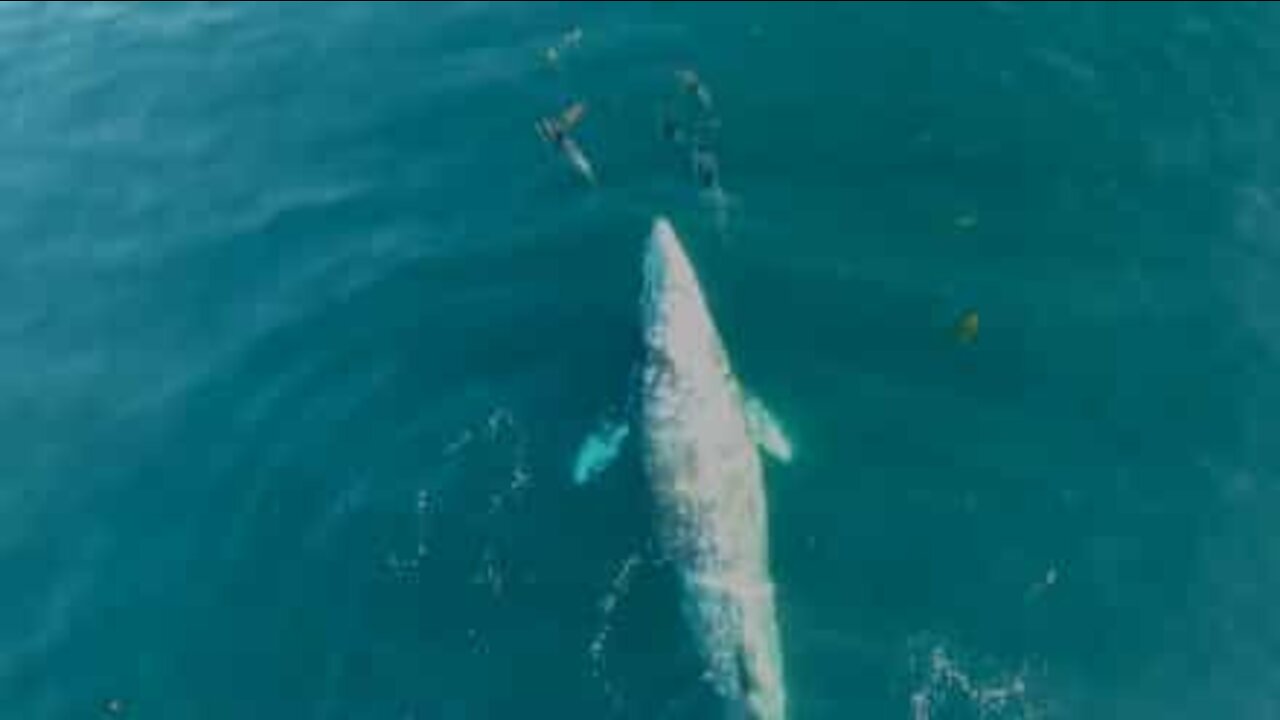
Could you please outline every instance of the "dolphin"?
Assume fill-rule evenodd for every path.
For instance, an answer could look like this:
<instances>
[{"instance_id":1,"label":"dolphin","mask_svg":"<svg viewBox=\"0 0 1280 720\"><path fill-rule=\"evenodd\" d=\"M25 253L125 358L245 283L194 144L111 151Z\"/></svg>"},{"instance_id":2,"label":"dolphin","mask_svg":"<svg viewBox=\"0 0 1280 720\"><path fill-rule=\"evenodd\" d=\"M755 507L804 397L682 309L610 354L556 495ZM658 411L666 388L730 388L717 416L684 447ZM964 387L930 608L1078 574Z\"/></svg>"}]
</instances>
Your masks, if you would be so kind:
<instances>
[{"instance_id":1,"label":"dolphin","mask_svg":"<svg viewBox=\"0 0 1280 720\"><path fill-rule=\"evenodd\" d=\"M592 164L582 149L569 133L582 121L586 111L586 104L580 101L572 104L557 116L542 118L535 123L535 130L544 141L556 148L569 166L582 180L593 186L597 184L596 174Z\"/></svg>"},{"instance_id":2,"label":"dolphin","mask_svg":"<svg viewBox=\"0 0 1280 720\"><path fill-rule=\"evenodd\" d=\"M643 353L632 410L643 468L654 498L657 547L678 575L682 607L703 667L702 678L724 705L727 719L780 720L787 714L783 666L769 558L767 511L762 462L756 445L785 462L793 456L790 442L762 404L741 390L691 263L670 221L656 218L645 248L641 317ZM614 421L584 445L574 472L577 480L585 481L606 467L630 433Z\"/></svg>"}]
</instances>

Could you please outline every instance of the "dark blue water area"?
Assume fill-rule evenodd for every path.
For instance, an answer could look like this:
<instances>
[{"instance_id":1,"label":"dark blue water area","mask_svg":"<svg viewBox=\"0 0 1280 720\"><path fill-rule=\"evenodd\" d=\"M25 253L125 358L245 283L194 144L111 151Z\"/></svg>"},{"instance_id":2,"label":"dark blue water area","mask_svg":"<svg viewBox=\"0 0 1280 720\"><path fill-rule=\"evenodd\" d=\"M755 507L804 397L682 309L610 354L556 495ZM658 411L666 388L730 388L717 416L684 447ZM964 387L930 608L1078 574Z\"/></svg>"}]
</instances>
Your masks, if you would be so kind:
<instances>
[{"instance_id":1,"label":"dark blue water area","mask_svg":"<svg viewBox=\"0 0 1280 720\"><path fill-rule=\"evenodd\" d=\"M642 242L655 214L671 216L689 251L738 376L775 412L797 449L792 464L766 463L771 549L791 718L1265 718L1280 714L1278 489L1276 277L1280 15L1265 3L901 3L4 3L0 18L0 390L0 718L104 718L116 698L126 718L689 718L713 716L670 568L655 560L649 488L632 444L598 481L580 488L569 479L576 449L603 417L623 412L637 361ZM659 137L661 109L680 103L674 71L694 67L713 93L725 203L698 196L687 153ZM581 184L533 129L575 99L588 108L574 135L597 168L598 187ZM981 318L972 343L955 330L968 310ZM565 47L556 69L542 53Z\"/></svg>"}]
</instances>

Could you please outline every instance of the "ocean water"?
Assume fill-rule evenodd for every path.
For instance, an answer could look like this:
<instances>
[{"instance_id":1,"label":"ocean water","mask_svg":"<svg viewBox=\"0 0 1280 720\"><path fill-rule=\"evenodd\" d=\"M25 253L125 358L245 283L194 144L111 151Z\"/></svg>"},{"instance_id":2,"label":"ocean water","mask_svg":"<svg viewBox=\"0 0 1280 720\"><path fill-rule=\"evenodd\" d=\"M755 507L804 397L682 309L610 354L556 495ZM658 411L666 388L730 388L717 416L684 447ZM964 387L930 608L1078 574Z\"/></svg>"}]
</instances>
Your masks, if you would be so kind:
<instances>
[{"instance_id":1,"label":"ocean water","mask_svg":"<svg viewBox=\"0 0 1280 720\"><path fill-rule=\"evenodd\" d=\"M603 414L621 408L636 357L641 243L653 214L670 214L689 247L739 375L781 418L797 450L793 463L767 465L773 565L792 718L1280 718L1280 447L1276 443L1280 348L1280 12L1265 3L1031 4L583 3L2 3L0 7L0 654L0 718L260 719L707 718L689 699L700 683L669 570L654 562L644 480L627 452L597 483L571 482L575 449ZM658 117L681 68L695 68L713 94L726 204L712 207L697 193L686 154L660 137ZM578 98L588 107L575 136L597 168L599 186L586 188L537 137L532 124ZM550 68L541 54L577 26L582 38ZM953 328L967 310L980 314L979 336L963 343Z\"/></svg>"}]
</instances>

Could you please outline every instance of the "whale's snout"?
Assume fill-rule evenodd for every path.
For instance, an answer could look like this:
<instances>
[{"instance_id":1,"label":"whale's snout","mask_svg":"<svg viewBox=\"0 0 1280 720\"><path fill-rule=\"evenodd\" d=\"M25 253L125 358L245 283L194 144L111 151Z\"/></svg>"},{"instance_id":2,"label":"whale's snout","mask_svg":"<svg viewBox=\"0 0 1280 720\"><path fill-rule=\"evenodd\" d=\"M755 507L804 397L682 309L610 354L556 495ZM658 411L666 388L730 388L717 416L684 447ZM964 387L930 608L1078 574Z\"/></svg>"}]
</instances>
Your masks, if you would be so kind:
<instances>
[{"instance_id":1,"label":"whale's snout","mask_svg":"<svg viewBox=\"0 0 1280 720\"><path fill-rule=\"evenodd\" d=\"M655 309L674 304L692 303L701 305L701 290L691 262L671 222L666 217L658 216L653 222L645 251L645 304L648 308Z\"/></svg>"},{"instance_id":2,"label":"whale's snout","mask_svg":"<svg viewBox=\"0 0 1280 720\"><path fill-rule=\"evenodd\" d=\"M715 331L709 318L696 273L679 237L668 218L660 216L654 220L644 253L644 286L642 298L642 311L647 341L651 348L660 349L673 363L689 367L700 358L711 358L716 356L708 350L715 341Z\"/></svg>"}]
</instances>

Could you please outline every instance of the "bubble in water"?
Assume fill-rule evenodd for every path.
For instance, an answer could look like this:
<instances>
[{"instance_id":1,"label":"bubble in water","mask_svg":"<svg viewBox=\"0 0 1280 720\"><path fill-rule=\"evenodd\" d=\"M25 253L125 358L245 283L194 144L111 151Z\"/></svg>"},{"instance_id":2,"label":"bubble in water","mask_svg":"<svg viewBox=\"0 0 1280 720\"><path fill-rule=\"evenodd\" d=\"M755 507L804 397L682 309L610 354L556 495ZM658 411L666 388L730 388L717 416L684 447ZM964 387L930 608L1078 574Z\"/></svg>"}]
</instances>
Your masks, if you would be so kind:
<instances>
[{"instance_id":1,"label":"bubble in water","mask_svg":"<svg viewBox=\"0 0 1280 720\"><path fill-rule=\"evenodd\" d=\"M972 714L981 720L1025 719L1041 717L1042 714L1029 698L1024 670L1012 675L1001 674L995 677L976 678L949 655L943 646L935 646L929 652L927 671L920 680L921 685L910 695L911 717L915 720L931 720L938 713L944 713L939 717L948 717L956 711Z\"/></svg>"},{"instance_id":2,"label":"bubble in water","mask_svg":"<svg viewBox=\"0 0 1280 720\"><path fill-rule=\"evenodd\" d=\"M457 438L446 446L443 451L443 455L447 457L456 454L469 445L473 441L473 436L470 430L464 430Z\"/></svg>"},{"instance_id":3,"label":"bubble in water","mask_svg":"<svg viewBox=\"0 0 1280 720\"><path fill-rule=\"evenodd\" d=\"M470 581L475 585L485 587L495 598L501 596L505 587L505 575L497 552L492 546L488 546L483 551L479 566L472 576Z\"/></svg>"},{"instance_id":4,"label":"bubble in water","mask_svg":"<svg viewBox=\"0 0 1280 720\"><path fill-rule=\"evenodd\" d=\"M635 571L643 563L640 554L634 552L623 561L611 579L608 589L599 604L601 612L600 625L588 648L591 676L601 684L605 694L615 706L621 703L620 695L608 678L606 656L608 642L613 629L613 616L619 606L620 602L629 592Z\"/></svg>"},{"instance_id":5,"label":"bubble in water","mask_svg":"<svg viewBox=\"0 0 1280 720\"><path fill-rule=\"evenodd\" d=\"M514 429L516 425L514 415L509 409L500 407L492 410L485 422L487 433L490 440L494 440L504 431Z\"/></svg>"},{"instance_id":6,"label":"bubble in water","mask_svg":"<svg viewBox=\"0 0 1280 720\"><path fill-rule=\"evenodd\" d=\"M913 720L929 720L930 716L930 706L929 696L926 691L921 690L913 693L911 697L912 715Z\"/></svg>"},{"instance_id":7,"label":"bubble in water","mask_svg":"<svg viewBox=\"0 0 1280 720\"><path fill-rule=\"evenodd\" d=\"M396 580L416 584L420 578L420 565L418 557L403 558L393 552L387 555L385 562L386 566Z\"/></svg>"},{"instance_id":8,"label":"bubble in water","mask_svg":"<svg viewBox=\"0 0 1280 720\"><path fill-rule=\"evenodd\" d=\"M472 653L478 655L487 655L489 651L489 647L487 642L477 628L469 628L466 634L469 648Z\"/></svg>"},{"instance_id":9,"label":"bubble in water","mask_svg":"<svg viewBox=\"0 0 1280 720\"><path fill-rule=\"evenodd\" d=\"M1050 589L1055 586L1059 579L1059 573L1057 568L1051 566L1046 573L1043 579L1033 584L1028 590L1026 594L1026 601L1036 600Z\"/></svg>"}]
</instances>

